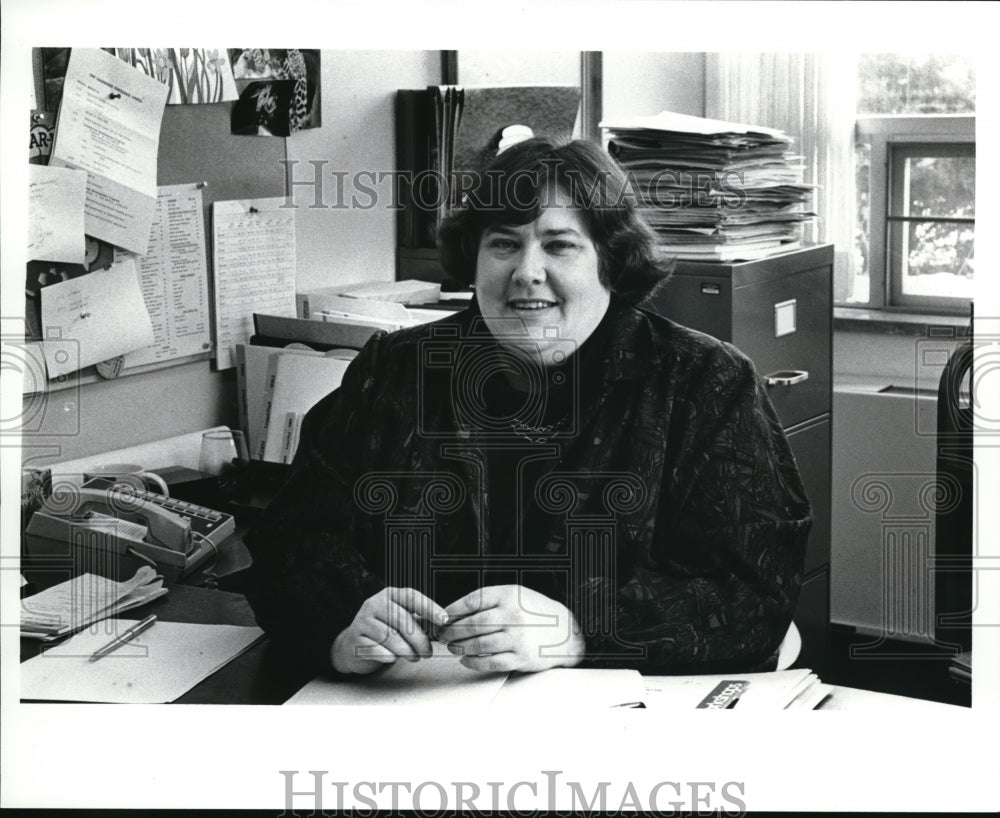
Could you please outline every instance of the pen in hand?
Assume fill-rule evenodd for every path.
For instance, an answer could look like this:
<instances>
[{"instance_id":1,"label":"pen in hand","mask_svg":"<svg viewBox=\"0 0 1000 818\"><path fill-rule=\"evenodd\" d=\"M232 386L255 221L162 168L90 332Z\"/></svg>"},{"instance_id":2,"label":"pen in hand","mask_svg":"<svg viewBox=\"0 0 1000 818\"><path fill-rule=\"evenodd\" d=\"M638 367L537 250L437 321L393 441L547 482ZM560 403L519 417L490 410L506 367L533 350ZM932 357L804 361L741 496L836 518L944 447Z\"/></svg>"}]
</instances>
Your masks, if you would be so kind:
<instances>
[{"instance_id":1,"label":"pen in hand","mask_svg":"<svg viewBox=\"0 0 1000 818\"><path fill-rule=\"evenodd\" d=\"M153 625L157 620L156 614L151 614L137 624L123 632L123 633L107 644L101 647L90 656L89 661L93 662L109 654L130 641Z\"/></svg>"}]
</instances>

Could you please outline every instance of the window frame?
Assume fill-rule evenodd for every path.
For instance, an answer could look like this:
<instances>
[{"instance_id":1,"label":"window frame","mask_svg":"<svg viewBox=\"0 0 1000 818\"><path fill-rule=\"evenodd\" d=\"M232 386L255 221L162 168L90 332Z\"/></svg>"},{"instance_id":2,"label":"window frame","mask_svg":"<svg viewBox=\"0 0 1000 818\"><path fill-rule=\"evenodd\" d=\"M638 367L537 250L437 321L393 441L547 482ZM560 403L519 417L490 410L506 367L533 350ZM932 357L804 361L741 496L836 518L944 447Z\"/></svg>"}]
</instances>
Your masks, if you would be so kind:
<instances>
[{"instance_id":1,"label":"window frame","mask_svg":"<svg viewBox=\"0 0 1000 818\"><path fill-rule=\"evenodd\" d=\"M968 315L968 299L913 295L903 296L901 284L901 266L891 264L889 207L894 177L898 179L900 168L893 168L892 159L905 161L909 147L923 145L930 147L965 149L968 145L975 146L975 114L945 114L913 115L862 115L856 119L855 136L856 144L868 143L870 148L869 191L869 303L841 303L838 307L917 313L952 314Z\"/></svg>"}]
</instances>

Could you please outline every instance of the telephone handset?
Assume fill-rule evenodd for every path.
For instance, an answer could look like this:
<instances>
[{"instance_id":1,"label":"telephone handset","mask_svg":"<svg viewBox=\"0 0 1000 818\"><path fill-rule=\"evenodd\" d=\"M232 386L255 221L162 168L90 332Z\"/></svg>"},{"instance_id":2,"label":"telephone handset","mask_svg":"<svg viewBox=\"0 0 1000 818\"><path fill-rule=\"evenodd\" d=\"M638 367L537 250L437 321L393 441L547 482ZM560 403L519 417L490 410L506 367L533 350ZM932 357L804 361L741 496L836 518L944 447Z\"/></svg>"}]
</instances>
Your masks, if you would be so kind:
<instances>
[{"instance_id":1,"label":"telephone handset","mask_svg":"<svg viewBox=\"0 0 1000 818\"><path fill-rule=\"evenodd\" d=\"M74 518L83 525L106 526L108 519L117 519L136 524L149 532L140 539L161 545L169 549L186 554L191 550L193 544L190 521L159 504L139 495L148 492L117 492L85 485L79 492L79 503ZM130 531L126 526L116 525L123 532ZM142 533L137 529L131 529L132 533Z\"/></svg>"},{"instance_id":2,"label":"telephone handset","mask_svg":"<svg viewBox=\"0 0 1000 818\"><path fill-rule=\"evenodd\" d=\"M29 554L51 556L72 553L76 562L85 563L87 571L123 578L131 575L140 565L152 562L166 579L177 579L201 564L216 552L216 547L236 529L233 516L162 495L119 485L102 478L94 478L80 488L54 494L33 515L26 529L25 544Z\"/></svg>"}]
</instances>

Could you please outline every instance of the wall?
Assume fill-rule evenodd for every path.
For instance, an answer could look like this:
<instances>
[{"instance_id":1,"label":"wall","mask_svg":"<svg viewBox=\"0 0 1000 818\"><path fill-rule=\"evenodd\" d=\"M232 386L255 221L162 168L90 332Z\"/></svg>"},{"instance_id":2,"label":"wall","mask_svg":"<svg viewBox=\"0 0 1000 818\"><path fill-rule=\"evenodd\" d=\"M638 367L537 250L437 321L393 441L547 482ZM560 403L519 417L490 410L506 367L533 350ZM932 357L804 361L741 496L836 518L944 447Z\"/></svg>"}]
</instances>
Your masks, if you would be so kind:
<instances>
[{"instance_id":1,"label":"wall","mask_svg":"<svg viewBox=\"0 0 1000 818\"><path fill-rule=\"evenodd\" d=\"M705 54L689 52L657 53L649 52L620 52L608 51L603 53L603 118L607 120L628 116L652 115L664 110L703 117L705 108Z\"/></svg>"},{"instance_id":2,"label":"wall","mask_svg":"<svg viewBox=\"0 0 1000 818\"><path fill-rule=\"evenodd\" d=\"M31 434L24 434L25 459L39 464L78 457L220 424L236 425L235 371L215 372L209 362L199 362L54 392L41 407L35 398L25 404L37 421ZM288 159L325 162L324 170L390 170L395 168L392 105L396 88L421 87L439 80L438 52L366 52L322 51L322 128L295 135L287 140ZM367 210L302 207L297 214L297 247L299 263L299 286L315 286L366 278L390 280L394 277L395 211L380 207ZM314 191L297 188L296 203L313 204ZM336 201L332 186L326 199ZM334 177L323 178L325 189Z\"/></svg>"},{"instance_id":3,"label":"wall","mask_svg":"<svg viewBox=\"0 0 1000 818\"><path fill-rule=\"evenodd\" d=\"M395 236L396 212L388 207L391 195L389 182L374 186L379 196L372 208L338 207L338 188L333 172L346 172L348 181L359 171L388 172L396 168L393 105L395 90L403 88L419 88L440 82L440 57L438 51L323 51L322 56L322 129L298 133L287 141L288 160L297 162L295 179L313 180L311 161L326 162L322 200L328 207L314 209L315 191L310 185L293 189L296 204L299 287L315 287L364 280L393 280L395 276ZM360 204L367 205L370 197L356 189L344 189L344 204L348 204L355 193Z\"/></svg>"}]
</instances>

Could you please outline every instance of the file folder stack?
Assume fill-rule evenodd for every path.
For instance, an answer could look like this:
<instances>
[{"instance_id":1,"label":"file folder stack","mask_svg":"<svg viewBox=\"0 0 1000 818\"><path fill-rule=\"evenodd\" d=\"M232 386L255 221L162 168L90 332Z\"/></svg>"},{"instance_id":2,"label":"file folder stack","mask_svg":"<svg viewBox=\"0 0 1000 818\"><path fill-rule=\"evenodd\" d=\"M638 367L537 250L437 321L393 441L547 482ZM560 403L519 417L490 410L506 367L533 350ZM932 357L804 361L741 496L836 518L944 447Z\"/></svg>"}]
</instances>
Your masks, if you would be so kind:
<instances>
[{"instance_id":1,"label":"file folder stack","mask_svg":"<svg viewBox=\"0 0 1000 818\"><path fill-rule=\"evenodd\" d=\"M658 235L664 251L680 259L714 261L750 260L801 246L802 225L816 215L805 209L814 186L803 183L802 157L791 154L792 139L779 130L664 112L654 116L602 122L609 151L629 173L630 191L640 209Z\"/></svg>"}]
</instances>

